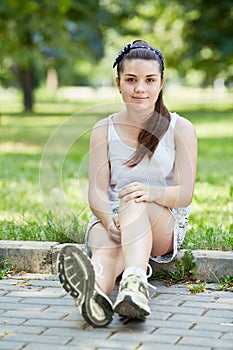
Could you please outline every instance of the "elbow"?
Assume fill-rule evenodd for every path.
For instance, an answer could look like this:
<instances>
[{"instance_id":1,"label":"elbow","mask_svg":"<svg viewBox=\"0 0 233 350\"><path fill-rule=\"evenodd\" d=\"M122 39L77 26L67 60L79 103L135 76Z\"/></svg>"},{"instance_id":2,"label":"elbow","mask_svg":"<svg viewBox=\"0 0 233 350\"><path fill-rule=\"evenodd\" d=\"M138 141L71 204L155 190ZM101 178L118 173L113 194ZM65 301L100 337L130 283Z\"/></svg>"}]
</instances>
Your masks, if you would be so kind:
<instances>
[{"instance_id":1,"label":"elbow","mask_svg":"<svg viewBox=\"0 0 233 350\"><path fill-rule=\"evenodd\" d=\"M193 189L191 192L190 189L185 186L182 188L181 186L179 190L179 195L178 195L175 207L186 207L190 205L192 201L193 195Z\"/></svg>"},{"instance_id":2,"label":"elbow","mask_svg":"<svg viewBox=\"0 0 233 350\"><path fill-rule=\"evenodd\" d=\"M190 205L192 201L192 198L191 198L188 200L184 201L183 207L186 207Z\"/></svg>"},{"instance_id":3,"label":"elbow","mask_svg":"<svg viewBox=\"0 0 233 350\"><path fill-rule=\"evenodd\" d=\"M181 205L179 206L185 207L189 206L191 204L193 196L193 191L192 193L188 193L188 191L185 191L185 194L181 197L183 197L181 200Z\"/></svg>"}]
</instances>

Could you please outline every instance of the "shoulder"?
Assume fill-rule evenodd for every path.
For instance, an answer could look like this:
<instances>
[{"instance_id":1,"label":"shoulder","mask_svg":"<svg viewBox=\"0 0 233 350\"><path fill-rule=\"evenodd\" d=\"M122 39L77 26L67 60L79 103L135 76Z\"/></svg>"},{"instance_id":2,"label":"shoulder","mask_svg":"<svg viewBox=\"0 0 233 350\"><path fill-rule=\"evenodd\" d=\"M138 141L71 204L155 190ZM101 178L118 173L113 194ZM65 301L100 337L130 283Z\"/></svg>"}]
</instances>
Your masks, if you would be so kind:
<instances>
[{"instance_id":1,"label":"shoulder","mask_svg":"<svg viewBox=\"0 0 233 350\"><path fill-rule=\"evenodd\" d=\"M92 136L96 136L101 135L103 139L103 137L108 134L108 129L109 117L105 118L100 120L93 126L91 134Z\"/></svg>"},{"instance_id":2,"label":"shoulder","mask_svg":"<svg viewBox=\"0 0 233 350\"><path fill-rule=\"evenodd\" d=\"M178 141L182 138L182 141L187 140L191 141L192 140L196 140L196 131L194 125L187 119L178 115L177 116L174 132L175 130L175 140Z\"/></svg>"},{"instance_id":3,"label":"shoulder","mask_svg":"<svg viewBox=\"0 0 233 350\"><path fill-rule=\"evenodd\" d=\"M108 125L110 116L108 117L107 117L98 121L98 123L97 121L95 125L94 125L92 130L94 130L100 128L106 128Z\"/></svg>"},{"instance_id":4,"label":"shoulder","mask_svg":"<svg viewBox=\"0 0 233 350\"><path fill-rule=\"evenodd\" d=\"M177 114L177 117L175 125L175 133L187 133L191 132L192 133L196 133L194 125L187 119Z\"/></svg>"},{"instance_id":5,"label":"shoulder","mask_svg":"<svg viewBox=\"0 0 233 350\"><path fill-rule=\"evenodd\" d=\"M108 141L108 131L109 117L108 117L98 121L93 127L91 132L90 143L90 147L92 148L98 145L107 143Z\"/></svg>"}]
</instances>

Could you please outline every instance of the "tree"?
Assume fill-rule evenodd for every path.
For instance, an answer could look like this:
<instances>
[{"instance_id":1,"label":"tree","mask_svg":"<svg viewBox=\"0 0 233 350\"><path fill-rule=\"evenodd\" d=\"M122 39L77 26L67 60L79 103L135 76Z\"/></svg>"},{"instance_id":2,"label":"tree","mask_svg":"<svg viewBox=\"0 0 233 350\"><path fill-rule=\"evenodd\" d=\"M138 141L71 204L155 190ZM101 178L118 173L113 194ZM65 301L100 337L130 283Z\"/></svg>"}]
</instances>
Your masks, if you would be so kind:
<instances>
[{"instance_id":1,"label":"tree","mask_svg":"<svg viewBox=\"0 0 233 350\"><path fill-rule=\"evenodd\" d=\"M184 44L183 51L180 58L183 62L183 68L186 73L191 68L201 70L204 74L204 79L205 83L212 83L217 76L220 76L226 80L233 76L233 38L232 34L233 12L233 0L225 0L214 2L211 0L194 0L190 1L176 0L174 2L179 5L180 13L184 21L184 27L182 32L182 36Z\"/></svg>"},{"instance_id":2,"label":"tree","mask_svg":"<svg viewBox=\"0 0 233 350\"><path fill-rule=\"evenodd\" d=\"M204 84L212 84L216 77L220 76L226 80L232 78L233 74L233 38L231 29L233 21L233 0L223 0L215 3L211 0L195 0L191 1L183 0L149 0L143 3L136 0L109 0L104 2L107 15L105 19L111 14L111 27L122 36L120 48L125 38L140 37L145 39L161 49L164 53L166 62L168 66L177 70L179 74L184 76L192 70L200 71ZM114 35L113 37L112 44L114 46Z\"/></svg>"},{"instance_id":3,"label":"tree","mask_svg":"<svg viewBox=\"0 0 233 350\"><path fill-rule=\"evenodd\" d=\"M33 92L35 85L35 76L36 68L43 65L49 64L51 60L63 60L64 63L69 58L79 59L87 55L94 60L100 57L103 49L102 44L102 37L98 27L96 15L99 10L99 5L98 0L87 0L84 2L77 0L24 0L23 2L16 0L2 0L0 4L0 14L1 18L0 27L0 57L3 67L7 65L9 69L13 69L23 91L25 110L30 111L33 107Z\"/></svg>"},{"instance_id":4,"label":"tree","mask_svg":"<svg viewBox=\"0 0 233 350\"><path fill-rule=\"evenodd\" d=\"M152 45L160 49L163 53L165 57L165 66L176 70L180 70L180 56L183 51L183 45L182 34L184 23L181 14L180 5L174 1L166 0L150 0L143 2L136 0L118 0L117 2L113 0L106 0L101 7L102 15L101 28L104 33L107 46L108 55L114 59L118 48L120 50L124 44L128 43L137 38L142 38Z\"/></svg>"}]
</instances>

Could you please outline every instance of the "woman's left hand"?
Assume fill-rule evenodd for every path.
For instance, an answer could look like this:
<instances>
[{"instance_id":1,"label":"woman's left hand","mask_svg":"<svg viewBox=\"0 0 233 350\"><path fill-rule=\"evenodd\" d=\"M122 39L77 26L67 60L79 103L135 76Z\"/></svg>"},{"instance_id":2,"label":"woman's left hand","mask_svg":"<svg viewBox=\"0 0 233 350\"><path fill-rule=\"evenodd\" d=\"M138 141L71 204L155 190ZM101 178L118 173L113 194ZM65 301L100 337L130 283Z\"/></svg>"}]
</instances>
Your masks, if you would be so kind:
<instances>
[{"instance_id":1,"label":"woman's left hand","mask_svg":"<svg viewBox=\"0 0 233 350\"><path fill-rule=\"evenodd\" d=\"M119 193L119 198L125 201L126 202L132 200L133 200L138 203L141 202L152 202L156 199L155 198L154 190L152 186L148 186L138 182L133 182L123 187L121 191Z\"/></svg>"}]
</instances>

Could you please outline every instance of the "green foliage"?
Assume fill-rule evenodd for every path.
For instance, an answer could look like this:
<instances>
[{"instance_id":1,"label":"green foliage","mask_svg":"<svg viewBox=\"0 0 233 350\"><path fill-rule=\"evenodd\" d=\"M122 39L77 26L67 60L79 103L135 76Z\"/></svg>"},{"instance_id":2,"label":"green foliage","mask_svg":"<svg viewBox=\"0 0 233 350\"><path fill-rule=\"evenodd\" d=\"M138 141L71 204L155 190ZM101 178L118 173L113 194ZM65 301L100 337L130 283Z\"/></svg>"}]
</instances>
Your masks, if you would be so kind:
<instances>
[{"instance_id":1,"label":"green foliage","mask_svg":"<svg viewBox=\"0 0 233 350\"><path fill-rule=\"evenodd\" d=\"M9 273L11 269L11 267L9 261L5 260L7 261L4 261L0 262L0 279L1 279L7 276Z\"/></svg>"},{"instance_id":2,"label":"green foliage","mask_svg":"<svg viewBox=\"0 0 233 350\"><path fill-rule=\"evenodd\" d=\"M24 90L24 106L26 110L31 110L33 105L33 92L34 88L44 76L49 66L55 67L58 71L66 66L68 70L73 67L76 61L88 58L93 63L102 56L103 52L102 36L99 27L98 18L96 14L99 10L99 2L96 0L89 0L82 2L75 0L60 0L56 1L44 0L39 1L35 0L25 0L23 4L16 0L9 1L3 0L0 5L0 14L1 18L0 27L0 58L4 69L1 71L0 80L2 84L17 84ZM69 74L72 76L76 74L73 69ZM13 70L14 74L11 75L7 73ZM12 81L7 81L7 79L15 79Z\"/></svg>"},{"instance_id":3,"label":"green foliage","mask_svg":"<svg viewBox=\"0 0 233 350\"><path fill-rule=\"evenodd\" d=\"M200 282L196 284L193 284L187 285L187 287L190 291L193 294L205 292L206 288L206 283Z\"/></svg>"},{"instance_id":4,"label":"green foliage","mask_svg":"<svg viewBox=\"0 0 233 350\"><path fill-rule=\"evenodd\" d=\"M217 284L208 284L204 282L198 281L194 284L188 284L187 287L193 294L198 293L205 292L206 290L229 291L233 291L233 276L227 276L222 280L217 279Z\"/></svg>"},{"instance_id":5,"label":"green foliage","mask_svg":"<svg viewBox=\"0 0 233 350\"><path fill-rule=\"evenodd\" d=\"M182 34L184 43L182 56L179 58L184 60L184 65L180 66L187 72L190 68L200 70L204 73L205 77L204 79L206 83L212 83L215 77L220 76L227 80L228 78L232 78L233 56L233 39L231 31L232 23L233 19L232 2L231 0L225 0L214 3L210 0L196 0L190 1L176 0L175 3L178 3L183 20L184 25Z\"/></svg>"},{"instance_id":6,"label":"green foliage","mask_svg":"<svg viewBox=\"0 0 233 350\"><path fill-rule=\"evenodd\" d=\"M194 277L194 273L193 269L196 265L192 251L188 250L190 251L185 251L184 255L182 257L181 261L176 258L175 261L175 266L176 270L174 271L169 272L169 278L173 281L177 281L175 282L182 281L186 281L191 279Z\"/></svg>"},{"instance_id":7,"label":"green foliage","mask_svg":"<svg viewBox=\"0 0 233 350\"><path fill-rule=\"evenodd\" d=\"M166 59L166 66L173 69L171 76L178 80L180 75L187 76L187 80L192 83L213 83L216 77L222 77L230 84L232 77L232 49L233 45L231 31L233 16L231 0L225 0L215 3L209 0L195 0L190 2L181 0L149 0L143 3L136 0L122 0L118 1L110 0L86 0L85 2L76 0L59 0L55 1L45 0L24 0L23 5L17 0L1 0L0 5L0 14L1 18L0 27L0 56L2 67L0 74L1 85L7 86L14 84L24 88L25 102L30 99L28 109L33 102L33 88L45 80L46 74L49 67L54 67L58 73L60 84L102 84L111 82L111 72L106 81L105 63L109 63L124 44L136 38L143 38L163 51ZM100 65L95 65L102 57L105 51L105 56Z\"/></svg>"},{"instance_id":8,"label":"green foliage","mask_svg":"<svg viewBox=\"0 0 233 350\"><path fill-rule=\"evenodd\" d=\"M224 291L222 290L229 291L233 291L233 276L228 276L223 280L218 281L218 284L216 288L215 289L215 290L219 290Z\"/></svg>"},{"instance_id":9,"label":"green foliage","mask_svg":"<svg viewBox=\"0 0 233 350\"><path fill-rule=\"evenodd\" d=\"M61 243L70 242L83 243L85 235L86 225L78 215L68 216L60 218L54 216L50 211L46 216L46 220L42 223L38 220L36 221L28 220L22 217L21 219L21 223L18 223L13 220L12 221L2 220L0 223L0 239L20 240L41 241L53 241Z\"/></svg>"},{"instance_id":10,"label":"green foliage","mask_svg":"<svg viewBox=\"0 0 233 350\"><path fill-rule=\"evenodd\" d=\"M109 40L108 45L121 49L124 43L133 39L142 37L150 43L160 48L164 53L166 60L166 66L177 70L178 75L187 76L188 81L192 83L196 79L199 84L212 84L216 77L221 77L228 81L232 80L233 54L233 41L231 30L233 18L232 5L232 0L224 0L215 4L210 0L196 0L192 1L174 0L170 1L158 0L150 0L143 3L135 0L124 1L123 0L116 2L112 0L102 2L101 7L105 14L103 25L106 36ZM107 25L111 28L107 31Z\"/></svg>"}]
</instances>

